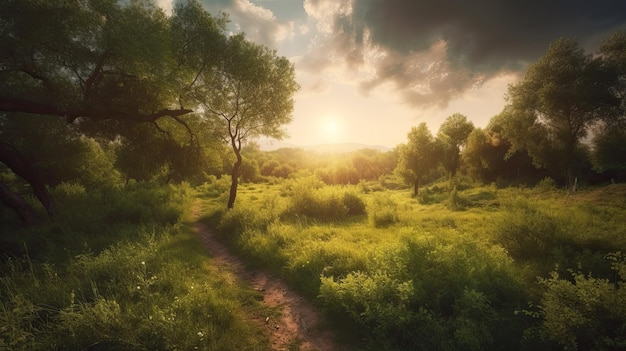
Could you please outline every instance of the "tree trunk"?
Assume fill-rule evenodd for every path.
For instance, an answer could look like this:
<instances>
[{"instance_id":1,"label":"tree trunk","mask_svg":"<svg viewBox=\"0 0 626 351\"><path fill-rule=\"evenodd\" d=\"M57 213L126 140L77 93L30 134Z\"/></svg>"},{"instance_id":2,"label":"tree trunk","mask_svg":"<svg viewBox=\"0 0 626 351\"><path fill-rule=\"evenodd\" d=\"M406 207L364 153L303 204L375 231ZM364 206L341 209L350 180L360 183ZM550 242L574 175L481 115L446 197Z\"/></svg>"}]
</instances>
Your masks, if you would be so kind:
<instances>
[{"instance_id":1,"label":"tree trunk","mask_svg":"<svg viewBox=\"0 0 626 351\"><path fill-rule=\"evenodd\" d=\"M414 181L414 195L416 196L418 195L419 185L419 178L416 177Z\"/></svg>"},{"instance_id":2,"label":"tree trunk","mask_svg":"<svg viewBox=\"0 0 626 351\"><path fill-rule=\"evenodd\" d=\"M39 171L16 150L6 143L0 142L0 162L2 162L8 167L17 175L29 183L32 189L33 193L38 199L46 210L49 215L55 215L56 209L52 197L48 191L45 183L41 176Z\"/></svg>"},{"instance_id":3,"label":"tree trunk","mask_svg":"<svg viewBox=\"0 0 626 351\"><path fill-rule=\"evenodd\" d=\"M231 210L234 206L236 195L237 193L238 181L242 159L240 153L236 150L237 161L233 164L233 168L231 174L231 184L228 203L227 208Z\"/></svg>"},{"instance_id":4,"label":"tree trunk","mask_svg":"<svg viewBox=\"0 0 626 351\"><path fill-rule=\"evenodd\" d=\"M21 197L4 184L0 182L0 201L12 209L19 217L22 222L26 224L34 223L37 217L35 212L31 205Z\"/></svg>"}]
</instances>

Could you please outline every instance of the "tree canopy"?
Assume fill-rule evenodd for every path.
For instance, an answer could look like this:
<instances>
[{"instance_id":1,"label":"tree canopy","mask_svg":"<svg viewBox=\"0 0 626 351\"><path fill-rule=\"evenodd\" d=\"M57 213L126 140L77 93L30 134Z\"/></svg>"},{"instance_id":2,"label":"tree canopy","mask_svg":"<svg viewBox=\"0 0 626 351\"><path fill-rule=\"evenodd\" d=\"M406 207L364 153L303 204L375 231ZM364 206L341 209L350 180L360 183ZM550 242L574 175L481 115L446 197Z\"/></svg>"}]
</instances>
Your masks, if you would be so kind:
<instances>
[{"instance_id":1,"label":"tree canopy","mask_svg":"<svg viewBox=\"0 0 626 351\"><path fill-rule=\"evenodd\" d=\"M442 145L443 151L443 162L444 166L450 173L452 177L454 177L460 165L461 157L460 159L461 148L466 144L468 136L474 128L473 122L467 120L467 116L459 113L455 113L447 118L441 125L437 134L437 138Z\"/></svg>"},{"instance_id":2,"label":"tree canopy","mask_svg":"<svg viewBox=\"0 0 626 351\"><path fill-rule=\"evenodd\" d=\"M414 191L414 195L418 195L420 180L435 168L439 163L440 149L428 127L423 121L417 127L413 127L407 136L408 141L407 144L401 145L399 149L399 161L397 170L407 183L413 185Z\"/></svg>"},{"instance_id":3,"label":"tree canopy","mask_svg":"<svg viewBox=\"0 0 626 351\"><path fill-rule=\"evenodd\" d=\"M524 77L519 83L510 87L508 93L508 105L505 110L507 116L506 133L512 144L512 150L525 148L538 166L561 168L569 185L573 182L572 175L580 140L587 136L590 127L604 115L616 102L616 97L611 92L615 77L602 63L599 59L586 54L576 41L569 39L561 39L551 44L546 54L528 68Z\"/></svg>"},{"instance_id":4,"label":"tree canopy","mask_svg":"<svg viewBox=\"0 0 626 351\"><path fill-rule=\"evenodd\" d=\"M117 164L128 177L142 179L164 166L168 168L169 177L184 178L190 169L205 167L208 154L205 146L216 121L203 113L213 109L228 111L222 102L233 96L234 88L247 92L245 97L236 101L238 116L256 116L254 120L236 122L237 128L245 132L237 137L260 135L279 136L277 125L288 122L292 106L291 96L294 92L293 69L289 62L268 49L251 43L241 34L231 36L226 29L227 15L214 16L205 11L198 0L178 1L170 16L151 1L141 0L122 2L116 0L54 1L26 0L9 0L0 3L0 92L0 121L5 126L10 119L20 119L29 114L64 119L71 124L76 133L119 144ZM31 185L36 195L50 213L54 213L51 199L46 189L47 180L20 148L21 143L4 140L0 145L0 161ZM141 150L152 155L141 159L132 155ZM230 84L234 81L247 82L247 86ZM66 131L60 131L55 136L61 139ZM281 90L281 84L290 88Z\"/></svg>"}]
</instances>

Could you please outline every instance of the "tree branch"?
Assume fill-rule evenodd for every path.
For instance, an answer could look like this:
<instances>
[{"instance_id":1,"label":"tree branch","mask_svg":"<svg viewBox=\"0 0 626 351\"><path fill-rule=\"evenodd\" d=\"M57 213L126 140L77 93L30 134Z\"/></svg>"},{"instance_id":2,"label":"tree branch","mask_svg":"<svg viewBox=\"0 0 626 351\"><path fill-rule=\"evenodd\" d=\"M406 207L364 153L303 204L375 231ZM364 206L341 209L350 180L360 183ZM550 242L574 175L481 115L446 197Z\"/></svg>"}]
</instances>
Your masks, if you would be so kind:
<instances>
[{"instance_id":1,"label":"tree branch","mask_svg":"<svg viewBox=\"0 0 626 351\"><path fill-rule=\"evenodd\" d=\"M194 112L188 109L165 109L148 114L143 114L124 111L106 110L83 108L78 109L68 108L62 108L54 104L7 96L0 96L0 111L9 112L18 112L45 115L53 115L67 118L70 123L79 117L90 118L98 120L125 120L141 122L152 122L163 117L171 117L179 120L181 116Z\"/></svg>"}]
</instances>

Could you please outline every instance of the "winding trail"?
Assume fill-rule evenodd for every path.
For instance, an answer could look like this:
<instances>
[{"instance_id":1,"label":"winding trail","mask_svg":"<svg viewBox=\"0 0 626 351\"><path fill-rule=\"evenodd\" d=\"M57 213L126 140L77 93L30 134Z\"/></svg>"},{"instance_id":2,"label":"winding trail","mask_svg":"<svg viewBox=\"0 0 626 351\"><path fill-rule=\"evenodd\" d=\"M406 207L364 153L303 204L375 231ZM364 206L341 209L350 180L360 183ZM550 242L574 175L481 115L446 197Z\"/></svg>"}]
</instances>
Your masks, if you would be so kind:
<instances>
[{"instance_id":1,"label":"winding trail","mask_svg":"<svg viewBox=\"0 0 626 351\"><path fill-rule=\"evenodd\" d=\"M288 287L286 283L279 278L261 270L252 270L246 267L238 257L230 253L228 249L217 238L213 231L205 224L196 221L194 228L196 232L200 237L203 244L210 253L218 266L224 267L233 272L237 278L247 283L254 289L263 294L263 303L273 309L278 308L281 312L280 316L273 318L254 317L256 322L266 328L270 336L272 350L287 350L294 345L298 345L300 351L336 351L341 350L334 341L330 332L322 327L322 317L310 302ZM192 212L194 219L198 217L199 212L196 207Z\"/></svg>"}]
</instances>

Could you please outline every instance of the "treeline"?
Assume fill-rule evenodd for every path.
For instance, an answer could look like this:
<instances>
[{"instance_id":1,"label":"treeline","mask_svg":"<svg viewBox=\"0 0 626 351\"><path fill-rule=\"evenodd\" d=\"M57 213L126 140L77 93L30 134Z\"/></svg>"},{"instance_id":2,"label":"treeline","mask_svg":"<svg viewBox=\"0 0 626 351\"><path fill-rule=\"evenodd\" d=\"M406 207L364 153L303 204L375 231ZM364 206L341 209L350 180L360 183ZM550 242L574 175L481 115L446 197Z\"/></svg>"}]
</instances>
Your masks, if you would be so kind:
<instances>
[{"instance_id":1,"label":"treeline","mask_svg":"<svg viewBox=\"0 0 626 351\"><path fill-rule=\"evenodd\" d=\"M626 179L626 49L626 32L617 32L605 40L597 52L588 55L573 39L560 39L551 44L546 54L529 67L520 81L509 87L506 97L507 104L501 113L493 117L484 129L476 128L461 114L452 115L442 124L435 138L424 124L412 129L408 135L408 142L400 147L400 172L408 182L414 185L416 195L420 178L433 178L441 167L452 177L460 169L480 181L504 183L535 183L545 177L572 188L580 181L595 183Z\"/></svg>"},{"instance_id":2,"label":"treeline","mask_svg":"<svg viewBox=\"0 0 626 351\"><path fill-rule=\"evenodd\" d=\"M315 175L325 183L330 185L349 184L357 184L361 181L379 180L383 176L390 174L397 165L397 152L393 151L385 152L373 149L363 149L351 152L336 152L322 153L295 148L284 148L272 151L261 151L255 143L245 147L243 153L247 161L242 170L242 181L257 182L270 181L274 178L292 178L303 175Z\"/></svg>"}]
</instances>

